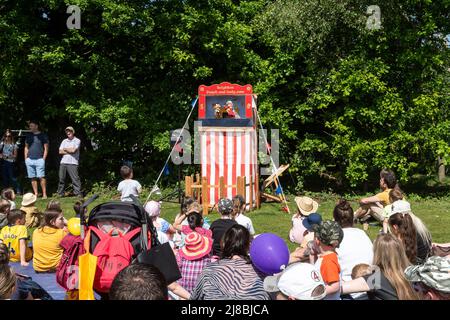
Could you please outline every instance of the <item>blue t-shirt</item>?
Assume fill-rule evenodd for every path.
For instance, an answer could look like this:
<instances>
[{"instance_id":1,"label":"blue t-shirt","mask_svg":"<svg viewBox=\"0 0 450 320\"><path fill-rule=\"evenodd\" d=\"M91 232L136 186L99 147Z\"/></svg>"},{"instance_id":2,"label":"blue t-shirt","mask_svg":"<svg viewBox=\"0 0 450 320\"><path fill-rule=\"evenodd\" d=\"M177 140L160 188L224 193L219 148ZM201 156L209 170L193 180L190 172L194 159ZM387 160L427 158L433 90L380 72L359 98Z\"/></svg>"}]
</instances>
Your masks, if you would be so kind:
<instances>
[{"instance_id":1,"label":"blue t-shirt","mask_svg":"<svg viewBox=\"0 0 450 320\"><path fill-rule=\"evenodd\" d=\"M37 134L35 134L31 133L26 136L26 143L28 146L28 158L34 160L43 158L44 152L44 144L48 144L49 143L48 136L41 132Z\"/></svg>"}]
</instances>

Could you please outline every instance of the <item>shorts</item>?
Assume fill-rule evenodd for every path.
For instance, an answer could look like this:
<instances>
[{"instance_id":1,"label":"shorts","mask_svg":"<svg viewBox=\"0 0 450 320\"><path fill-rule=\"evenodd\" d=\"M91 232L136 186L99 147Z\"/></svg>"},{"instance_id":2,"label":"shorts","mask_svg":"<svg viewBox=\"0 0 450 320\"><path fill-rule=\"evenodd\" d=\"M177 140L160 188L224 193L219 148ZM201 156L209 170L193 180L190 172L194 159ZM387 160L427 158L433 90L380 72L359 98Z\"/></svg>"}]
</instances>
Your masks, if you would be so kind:
<instances>
[{"instance_id":1,"label":"shorts","mask_svg":"<svg viewBox=\"0 0 450 320\"><path fill-rule=\"evenodd\" d=\"M27 170L28 178L41 178L45 177L45 162L43 158L37 159L33 159L27 158L25 161L26 166Z\"/></svg>"}]
</instances>

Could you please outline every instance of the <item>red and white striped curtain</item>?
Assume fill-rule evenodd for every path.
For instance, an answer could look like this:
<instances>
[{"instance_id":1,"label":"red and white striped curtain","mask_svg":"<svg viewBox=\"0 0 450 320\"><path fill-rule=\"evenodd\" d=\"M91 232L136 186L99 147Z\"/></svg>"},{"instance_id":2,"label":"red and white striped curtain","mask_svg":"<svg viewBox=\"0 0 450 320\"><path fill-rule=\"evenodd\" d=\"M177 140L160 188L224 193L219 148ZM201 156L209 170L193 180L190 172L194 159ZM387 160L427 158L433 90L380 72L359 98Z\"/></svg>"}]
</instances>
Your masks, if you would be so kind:
<instances>
[{"instance_id":1,"label":"red and white striped curtain","mask_svg":"<svg viewBox=\"0 0 450 320\"><path fill-rule=\"evenodd\" d=\"M257 163L257 140L255 128L251 127L230 128L204 127L199 130L201 141L201 156L202 176L208 178L208 184L218 186L220 177L224 176L225 185L236 185L237 176L246 176L246 185L252 180L253 186L253 200L252 202L255 206L257 185L256 177L258 168ZM219 188L210 188L209 195L209 204L213 205L217 203L219 199ZM230 199L237 194L237 188L230 186L226 188L226 197ZM250 203L250 186L246 186L246 203Z\"/></svg>"}]
</instances>

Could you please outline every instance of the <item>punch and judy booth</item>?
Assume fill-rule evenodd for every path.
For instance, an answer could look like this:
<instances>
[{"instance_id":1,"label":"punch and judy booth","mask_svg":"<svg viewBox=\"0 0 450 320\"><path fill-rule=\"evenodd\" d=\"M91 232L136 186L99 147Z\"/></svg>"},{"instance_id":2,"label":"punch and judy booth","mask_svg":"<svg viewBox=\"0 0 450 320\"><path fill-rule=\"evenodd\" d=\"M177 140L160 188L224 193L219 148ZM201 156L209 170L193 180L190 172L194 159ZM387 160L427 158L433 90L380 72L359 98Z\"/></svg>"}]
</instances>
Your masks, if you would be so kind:
<instances>
[{"instance_id":1,"label":"punch and judy booth","mask_svg":"<svg viewBox=\"0 0 450 320\"><path fill-rule=\"evenodd\" d=\"M251 85L239 85L226 82L209 86L201 85L198 91L199 98L198 105L198 112L200 144L201 180L194 182L192 177L186 177L186 194L194 194L193 186L197 185L201 191L201 200L205 211L206 207L212 207L223 197L231 198L237 194L244 195L248 211L259 205L257 152L258 148L255 112L256 106Z\"/></svg>"}]
</instances>

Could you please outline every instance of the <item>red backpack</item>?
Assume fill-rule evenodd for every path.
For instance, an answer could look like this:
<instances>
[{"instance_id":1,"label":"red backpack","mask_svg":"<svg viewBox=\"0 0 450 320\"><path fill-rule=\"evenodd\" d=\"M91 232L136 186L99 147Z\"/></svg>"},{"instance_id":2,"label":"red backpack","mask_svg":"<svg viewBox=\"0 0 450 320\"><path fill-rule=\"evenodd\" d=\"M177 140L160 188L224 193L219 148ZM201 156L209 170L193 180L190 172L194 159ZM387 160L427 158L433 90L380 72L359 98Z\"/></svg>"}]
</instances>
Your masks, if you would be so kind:
<instances>
[{"instance_id":1,"label":"red backpack","mask_svg":"<svg viewBox=\"0 0 450 320\"><path fill-rule=\"evenodd\" d=\"M59 264L57 268L56 275L56 282L66 290L70 290L77 289L78 271L78 257L85 253L83 242L79 236L68 234L63 239L60 244L63 249L64 250Z\"/></svg>"},{"instance_id":2,"label":"red backpack","mask_svg":"<svg viewBox=\"0 0 450 320\"><path fill-rule=\"evenodd\" d=\"M142 231L140 227L134 229L123 235L119 233L117 236L112 236L111 232L107 234L92 225L88 228L100 239L94 249L93 254L98 257L94 283L94 289L99 292L105 293L109 292L112 283L117 274L131 263L132 258L135 252L130 240L139 233Z\"/></svg>"}]
</instances>

